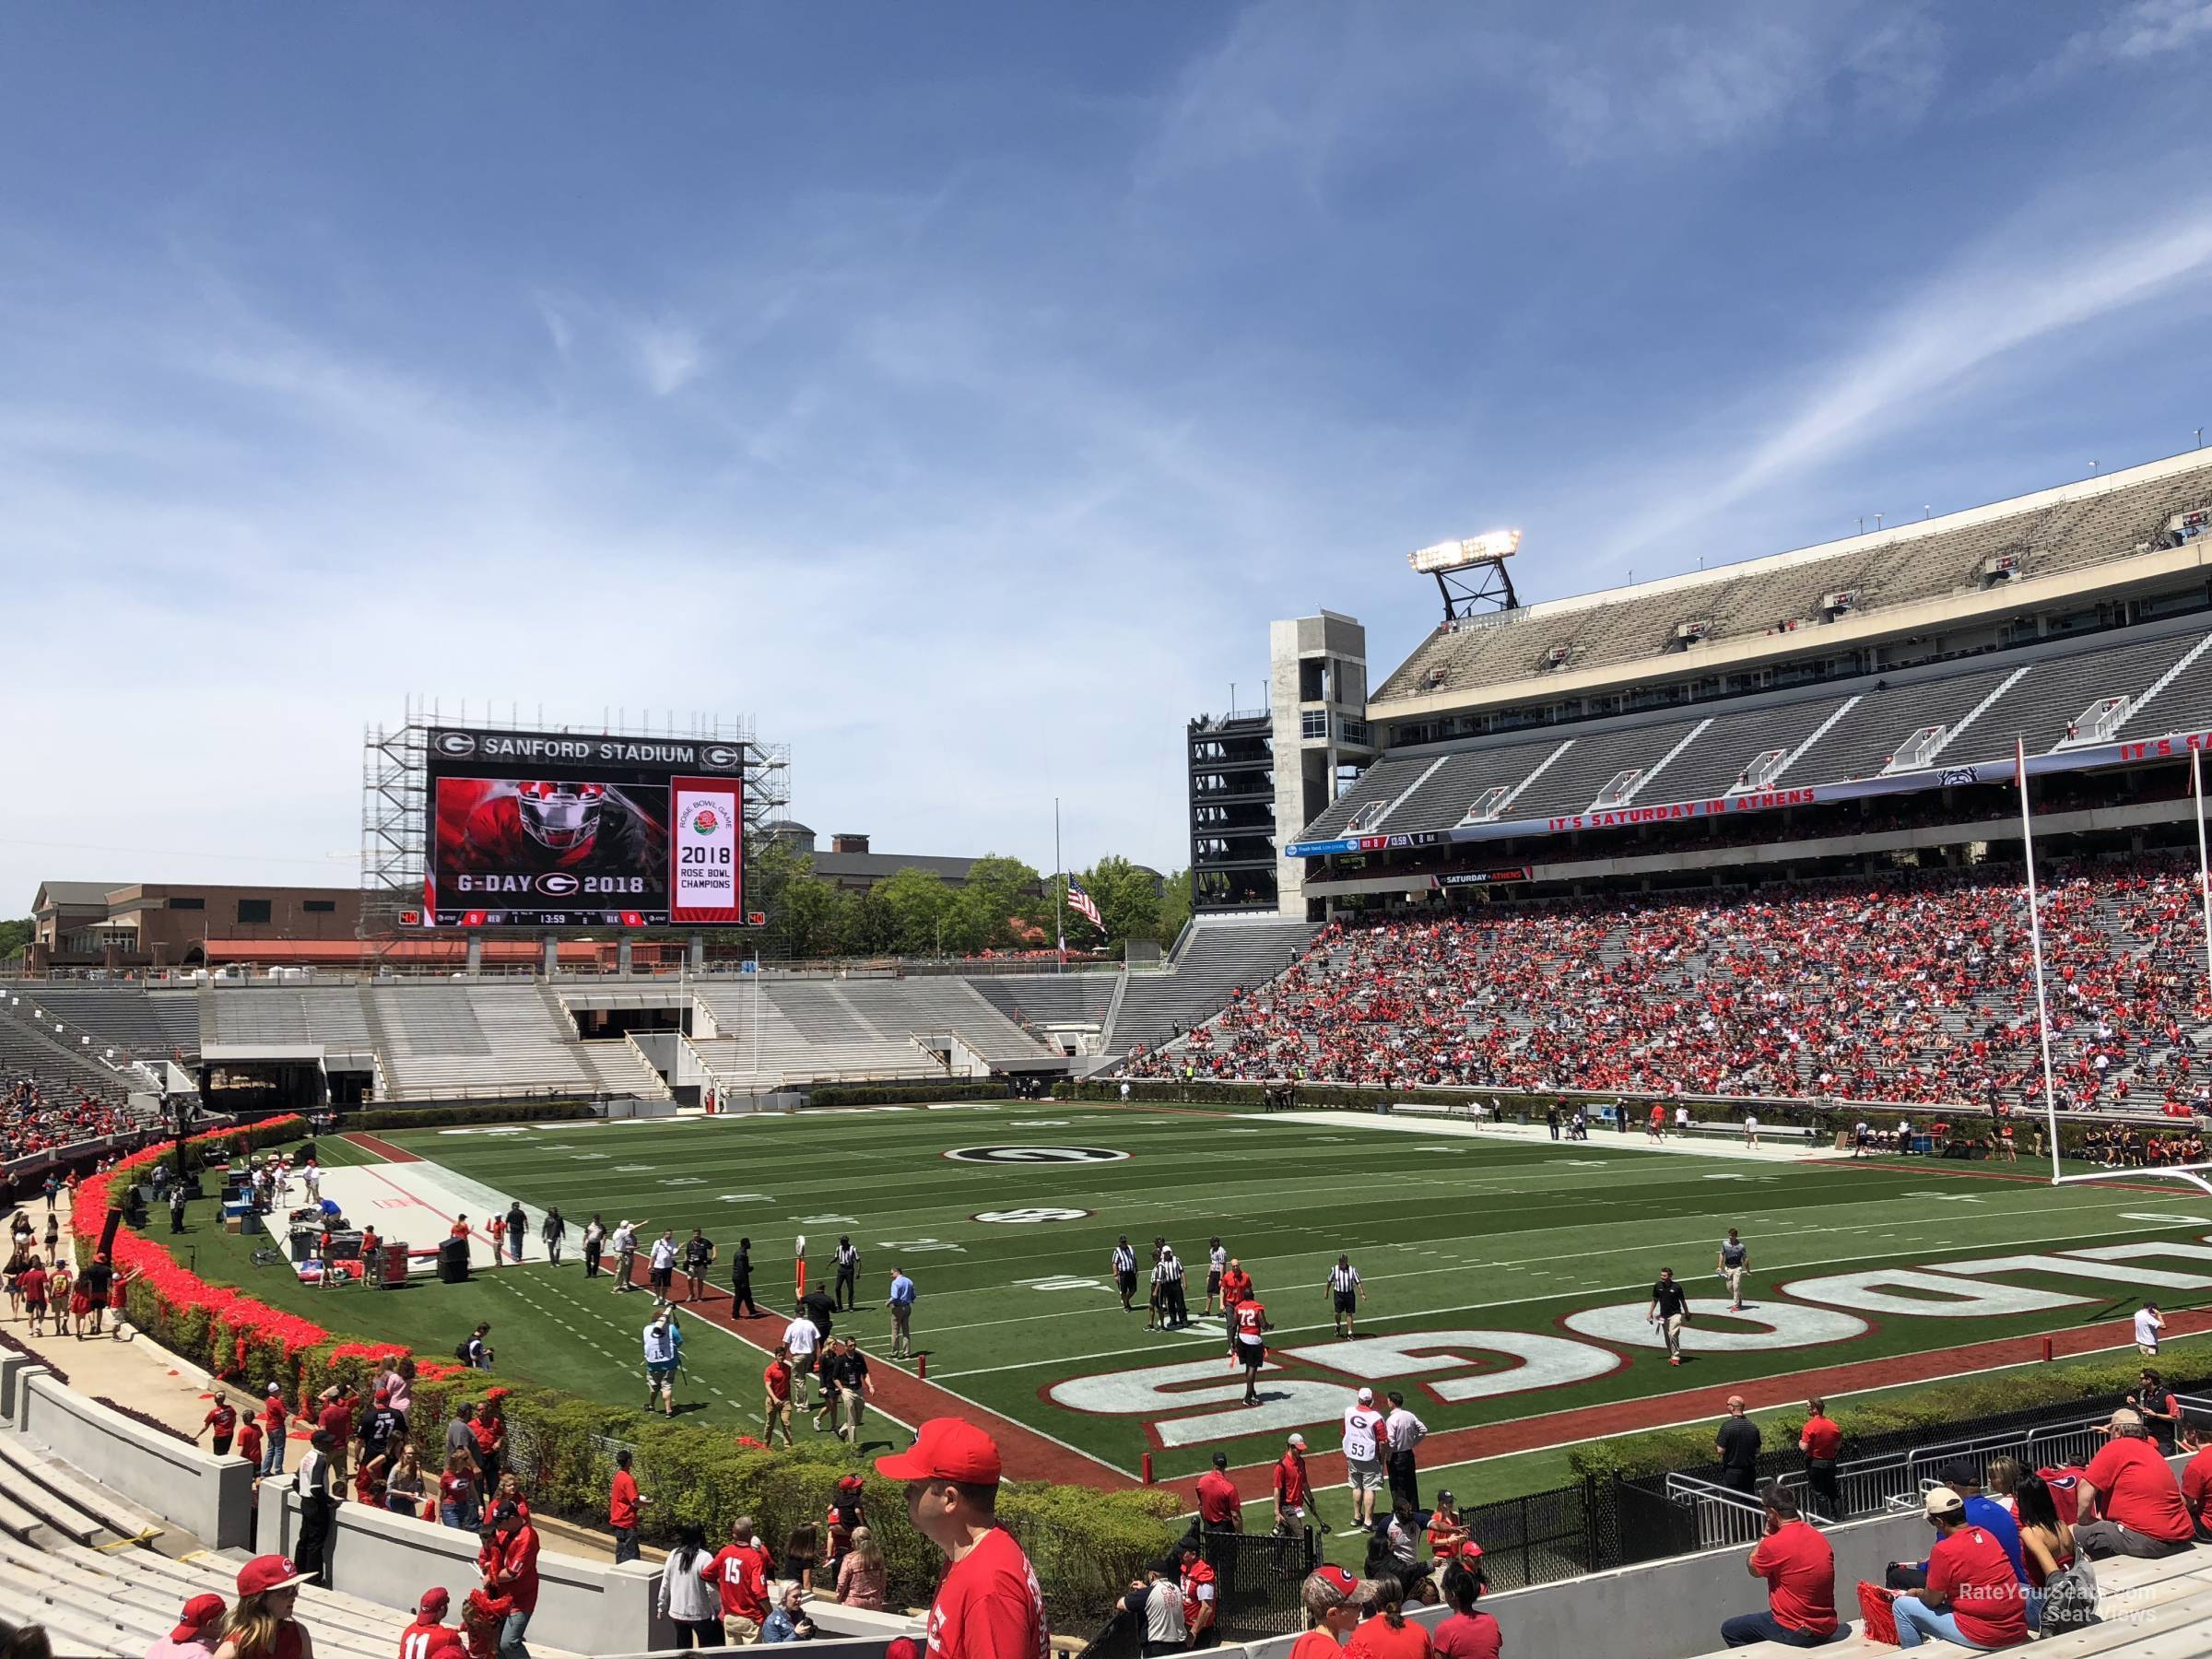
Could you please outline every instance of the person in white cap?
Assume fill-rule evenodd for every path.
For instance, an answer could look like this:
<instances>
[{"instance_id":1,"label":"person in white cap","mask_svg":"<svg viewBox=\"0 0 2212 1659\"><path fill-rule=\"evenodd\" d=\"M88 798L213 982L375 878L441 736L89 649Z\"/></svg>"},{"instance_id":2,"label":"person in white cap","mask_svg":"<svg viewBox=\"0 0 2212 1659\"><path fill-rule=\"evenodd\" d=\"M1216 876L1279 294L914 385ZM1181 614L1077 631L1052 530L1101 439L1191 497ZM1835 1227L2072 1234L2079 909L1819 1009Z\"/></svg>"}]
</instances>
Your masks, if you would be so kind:
<instances>
[{"instance_id":1,"label":"person in white cap","mask_svg":"<svg viewBox=\"0 0 2212 1659\"><path fill-rule=\"evenodd\" d=\"M1936 1487L1924 1495L1925 1519L1937 1530L1937 1539L1930 1553L1926 1587L1898 1592L1892 1605L1900 1648L1916 1647L1930 1635L1971 1649L1988 1651L2024 1642L2028 1639L2023 1589L2001 1545L1988 1531L1967 1521L1962 1498L1948 1487Z\"/></svg>"},{"instance_id":2,"label":"person in white cap","mask_svg":"<svg viewBox=\"0 0 2212 1659\"><path fill-rule=\"evenodd\" d=\"M1324 1535L1331 1530L1317 1513L1311 1479L1305 1465L1306 1441L1302 1434L1293 1433L1288 1437L1288 1448L1274 1470L1274 1530L1295 1535L1300 1531L1309 1512Z\"/></svg>"},{"instance_id":3,"label":"person in white cap","mask_svg":"<svg viewBox=\"0 0 2212 1659\"><path fill-rule=\"evenodd\" d=\"M1359 1530L1372 1531L1375 1496L1383 1482L1383 1468L1378 1445L1385 1417L1374 1408L1372 1389L1361 1386L1353 1404L1344 1414L1343 1447L1353 1509L1352 1527Z\"/></svg>"}]
</instances>

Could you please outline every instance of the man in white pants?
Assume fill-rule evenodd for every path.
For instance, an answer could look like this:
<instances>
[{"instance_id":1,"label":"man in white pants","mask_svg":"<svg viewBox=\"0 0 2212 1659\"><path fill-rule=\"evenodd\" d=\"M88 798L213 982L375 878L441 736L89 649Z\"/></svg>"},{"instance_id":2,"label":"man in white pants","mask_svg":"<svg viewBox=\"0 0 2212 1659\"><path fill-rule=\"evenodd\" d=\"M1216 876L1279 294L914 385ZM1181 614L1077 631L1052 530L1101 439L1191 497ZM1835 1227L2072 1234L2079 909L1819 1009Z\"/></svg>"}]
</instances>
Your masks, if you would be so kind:
<instances>
[{"instance_id":1,"label":"man in white pants","mask_svg":"<svg viewBox=\"0 0 2212 1659\"><path fill-rule=\"evenodd\" d=\"M1737 1229L1731 1228L1716 1253L1716 1269L1729 1289L1732 1312L1741 1312L1741 1295L1744 1277L1748 1265L1748 1248L1740 1240Z\"/></svg>"},{"instance_id":2,"label":"man in white pants","mask_svg":"<svg viewBox=\"0 0 2212 1659\"><path fill-rule=\"evenodd\" d=\"M1758 1138L1759 1120L1755 1114L1747 1112L1744 1121L1745 1143L1747 1147L1756 1148L1759 1144Z\"/></svg>"},{"instance_id":3,"label":"man in white pants","mask_svg":"<svg viewBox=\"0 0 2212 1659\"><path fill-rule=\"evenodd\" d=\"M2156 1302L2146 1302L2135 1316L2135 1340L2140 1353L2146 1357L2155 1357L2159 1351L2159 1334L2166 1325L2162 1313Z\"/></svg>"},{"instance_id":4,"label":"man in white pants","mask_svg":"<svg viewBox=\"0 0 2212 1659\"><path fill-rule=\"evenodd\" d=\"M1384 1472L1378 1441L1386 1419L1374 1406L1373 1390L1363 1386L1358 1390L1356 1403L1344 1413L1343 1448L1353 1506L1353 1528L1372 1531L1376 1494L1383 1483Z\"/></svg>"},{"instance_id":5,"label":"man in white pants","mask_svg":"<svg viewBox=\"0 0 2212 1659\"><path fill-rule=\"evenodd\" d=\"M817 1328L806 1312L803 1302L783 1333L782 1344L788 1351L792 1375L792 1404L794 1409L806 1409L806 1379L813 1374L815 1356L819 1337Z\"/></svg>"}]
</instances>

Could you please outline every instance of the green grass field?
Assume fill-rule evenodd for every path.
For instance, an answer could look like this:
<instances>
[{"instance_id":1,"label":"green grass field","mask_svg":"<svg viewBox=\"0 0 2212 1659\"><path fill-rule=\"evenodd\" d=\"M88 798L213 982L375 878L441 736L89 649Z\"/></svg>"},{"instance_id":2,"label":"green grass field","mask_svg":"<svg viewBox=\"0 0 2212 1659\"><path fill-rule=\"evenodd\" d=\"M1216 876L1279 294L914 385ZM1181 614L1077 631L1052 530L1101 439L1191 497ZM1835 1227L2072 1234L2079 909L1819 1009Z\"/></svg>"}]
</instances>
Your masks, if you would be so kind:
<instances>
[{"instance_id":1,"label":"green grass field","mask_svg":"<svg viewBox=\"0 0 2212 1659\"><path fill-rule=\"evenodd\" d=\"M1197 1471L1218 1448L1237 1465L1272 1461L1293 1426L1321 1453L1335 1450L1342 1389L1402 1387L1435 1434L1818 1367L1850 1365L2111 1320L2138 1304L2140 1270L2203 1277L2153 1292L2171 1312L2212 1302L2212 1201L2173 1184L2048 1186L2026 1165L1990 1171L1924 1162L1789 1164L1647 1150L1641 1140L1559 1145L1391 1131L1350 1113L1325 1122L1013 1103L778 1117L401 1133L387 1139L541 1209L557 1203L578 1229L593 1211L707 1233L723 1246L722 1284L738 1235L753 1238L757 1294L771 1312L787 1310L792 1237L804 1231L818 1277L840 1232L863 1247L862 1312L850 1322L874 1356L887 1346L882 1300L893 1262L904 1263L922 1290L914 1330L933 1382L1133 1476L1147 1449L1162 1478ZM241 1241L197 1232L200 1268L343 1327L444 1353L477 1317L493 1320L501 1371L628 1406L641 1399L636 1344L644 1299L618 1297L574 1264L501 1270L460 1288L418 1281L401 1293L308 1292L279 1269L253 1269ZM1242 1408L1217 1322L1193 1333L1148 1333L1109 1288L1108 1251L1123 1231L1139 1245L1165 1233L1190 1266L1193 1312L1203 1306L1205 1246L1216 1232L1253 1273L1276 1325L1260 1408ZM1968 1319L1892 1311L1849 1313L1777 1293L1777 1285L1823 1276L2134 1241L2155 1242L2167 1256L2106 1266L2107 1281L2042 1265L1983 1269L1980 1282L2075 1300ZM1656 1269L1671 1264L1698 1298L1718 1295L1713 1248L1731 1224L1753 1245L1752 1318L1788 1316L1804 1327L1791 1346L1697 1355L1678 1371L1610 1325L1586 1334L1569 1316L1630 1305L1637 1318ZM761 1359L732 1336L702 1329L686 1346L700 1420L749 1420ZM1456 1479L1462 1500L1556 1483L1563 1469L1556 1450L1490 1461ZM1335 1341L1324 1280L1339 1250L1349 1253L1368 1283L1358 1343ZM1090 1148L1126 1156L1095 1162L957 1161L947 1153L990 1147ZM1512 1373L1530 1350L1594 1373L1549 1382ZM1706 1319L1706 1330L1758 1330Z\"/></svg>"}]
</instances>

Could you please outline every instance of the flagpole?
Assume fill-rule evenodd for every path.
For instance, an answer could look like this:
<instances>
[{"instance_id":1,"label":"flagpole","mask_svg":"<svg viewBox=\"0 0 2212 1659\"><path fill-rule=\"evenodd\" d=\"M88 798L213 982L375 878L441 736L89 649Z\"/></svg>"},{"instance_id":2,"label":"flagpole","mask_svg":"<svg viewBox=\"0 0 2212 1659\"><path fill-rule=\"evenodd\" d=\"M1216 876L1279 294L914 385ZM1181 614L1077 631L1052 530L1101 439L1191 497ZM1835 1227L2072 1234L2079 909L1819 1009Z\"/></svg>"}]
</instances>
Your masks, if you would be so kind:
<instances>
[{"instance_id":1,"label":"flagpole","mask_svg":"<svg viewBox=\"0 0 2212 1659\"><path fill-rule=\"evenodd\" d=\"M2060 1176L2059 1131L2055 1114L2054 1078L2052 1063L2042 950L2023 738L2016 734L2016 775L2018 786L2038 1014L2039 1039L2042 1065L2047 1120L2051 1135L2051 1148L2053 1180Z\"/></svg>"},{"instance_id":2,"label":"flagpole","mask_svg":"<svg viewBox=\"0 0 2212 1659\"><path fill-rule=\"evenodd\" d=\"M1056 885L1055 893L1056 972L1065 974L1066 952L1063 907L1065 890L1065 877L1061 843L1060 802L1055 796L1054 806Z\"/></svg>"},{"instance_id":3,"label":"flagpole","mask_svg":"<svg viewBox=\"0 0 2212 1659\"><path fill-rule=\"evenodd\" d=\"M2190 758L2193 796L2200 852L2200 898L2206 932L2208 988L2212 988L2212 862L2206 859L2206 828L2202 784L2202 750L2193 749Z\"/></svg>"}]
</instances>

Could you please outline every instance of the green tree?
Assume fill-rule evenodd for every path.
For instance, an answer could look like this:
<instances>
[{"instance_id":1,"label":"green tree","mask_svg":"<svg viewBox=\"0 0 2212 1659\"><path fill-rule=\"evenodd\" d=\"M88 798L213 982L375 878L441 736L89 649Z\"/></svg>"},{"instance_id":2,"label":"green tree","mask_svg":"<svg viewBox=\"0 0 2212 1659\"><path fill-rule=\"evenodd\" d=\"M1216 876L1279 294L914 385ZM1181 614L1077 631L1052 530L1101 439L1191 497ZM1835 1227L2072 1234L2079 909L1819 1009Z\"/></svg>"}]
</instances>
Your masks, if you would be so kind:
<instances>
[{"instance_id":1,"label":"green tree","mask_svg":"<svg viewBox=\"0 0 2212 1659\"><path fill-rule=\"evenodd\" d=\"M907 956L936 954L954 895L937 874L911 866L902 868L876 888L874 895L890 913L893 948Z\"/></svg>"},{"instance_id":2,"label":"green tree","mask_svg":"<svg viewBox=\"0 0 2212 1659\"><path fill-rule=\"evenodd\" d=\"M1160 900L1159 877L1154 873L1117 854L1102 858L1082 877L1083 884L1101 911L1106 936L1116 942L1159 937Z\"/></svg>"},{"instance_id":3,"label":"green tree","mask_svg":"<svg viewBox=\"0 0 2212 1659\"><path fill-rule=\"evenodd\" d=\"M1159 932L1156 935L1164 949L1172 946L1191 914L1188 868L1172 872L1166 877L1159 904Z\"/></svg>"},{"instance_id":4,"label":"green tree","mask_svg":"<svg viewBox=\"0 0 2212 1659\"><path fill-rule=\"evenodd\" d=\"M842 894L827 882L811 877L793 882L786 889L775 930L780 934L786 954L794 959L835 954L841 948L850 931L849 908Z\"/></svg>"},{"instance_id":5,"label":"green tree","mask_svg":"<svg viewBox=\"0 0 2212 1659\"><path fill-rule=\"evenodd\" d=\"M35 935L35 921L29 917L18 920L0 921L0 960L11 959L23 954L29 941Z\"/></svg>"},{"instance_id":6,"label":"green tree","mask_svg":"<svg viewBox=\"0 0 2212 1659\"><path fill-rule=\"evenodd\" d=\"M970 910L972 922L982 929L984 945L1003 948L1028 942L1021 937L1026 930L1041 926L1049 938L1053 906L1041 876L1019 859L992 853L975 861L959 896L964 909Z\"/></svg>"}]
</instances>

